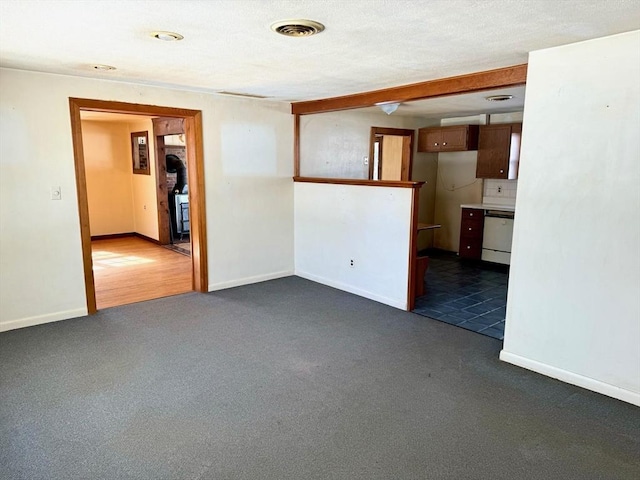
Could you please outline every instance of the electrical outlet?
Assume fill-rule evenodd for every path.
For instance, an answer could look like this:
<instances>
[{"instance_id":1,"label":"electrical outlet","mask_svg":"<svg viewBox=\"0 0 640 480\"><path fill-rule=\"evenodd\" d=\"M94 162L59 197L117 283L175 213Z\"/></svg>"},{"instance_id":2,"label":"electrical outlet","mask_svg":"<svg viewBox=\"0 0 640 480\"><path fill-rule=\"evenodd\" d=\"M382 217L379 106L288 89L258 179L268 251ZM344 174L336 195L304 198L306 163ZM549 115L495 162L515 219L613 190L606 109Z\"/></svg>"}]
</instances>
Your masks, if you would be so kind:
<instances>
[{"instance_id":1,"label":"electrical outlet","mask_svg":"<svg viewBox=\"0 0 640 480\"><path fill-rule=\"evenodd\" d=\"M364 156L363 159L363 163L365 166L369 164L369 158L368 156Z\"/></svg>"},{"instance_id":2,"label":"electrical outlet","mask_svg":"<svg viewBox=\"0 0 640 480\"><path fill-rule=\"evenodd\" d=\"M354 261L352 258L350 261L350 267L354 268L352 267L356 266L354 265Z\"/></svg>"}]
</instances>

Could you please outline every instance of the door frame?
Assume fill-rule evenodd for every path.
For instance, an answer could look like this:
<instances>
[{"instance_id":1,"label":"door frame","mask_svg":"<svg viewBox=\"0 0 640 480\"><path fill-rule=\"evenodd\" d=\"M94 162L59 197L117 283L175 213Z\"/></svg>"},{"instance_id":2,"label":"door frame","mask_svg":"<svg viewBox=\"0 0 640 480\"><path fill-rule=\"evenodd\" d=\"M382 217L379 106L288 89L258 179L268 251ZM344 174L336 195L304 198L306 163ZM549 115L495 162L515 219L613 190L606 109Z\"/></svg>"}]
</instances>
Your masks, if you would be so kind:
<instances>
[{"instance_id":1,"label":"door frame","mask_svg":"<svg viewBox=\"0 0 640 480\"><path fill-rule=\"evenodd\" d=\"M169 209L175 207L168 204L168 195L166 161L166 154L164 136L169 135L174 135L185 134L185 125L184 118L167 118L159 117L155 119L152 119L155 150L157 204L158 222L158 239L161 245L166 245L171 243L171 236L170 232L171 226Z\"/></svg>"},{"instance_id":2,"label":"door frame","mask_svg":"<svg viewBox=\"0 0 640 480\"><path fill-rule=\"evenodd\" d=\"M91 241L86 178L81 119L80 112L85 111L180 118L184 118L185 133L187 149L187 170L190 198L191 239L192 245L191 259L192 263L192 289L199 292L208 292L208 271L206 229L202 114L200 110L196 110L102 100L75 98L70 97L69 101L76 180L86 297L88 313L93 315L97 310L91 251Z\"/></svg>"},{"instance_id":3,"label":"door frame","mask_svg":"<svg viewBox=\"0 0 640 480\"><path fill-rule=\"evenodd\" d=\"M374 164L373 160L374 156L374 145L376 141L376 136L381 135L399 136L403 137L402 174L401 181L411 181L413 158L413 149L415 134L415 130L383 127L371 127L370 137L369 160L369 179L373 179L373 174ZM382 163L379 162L380 172Z\"/></svg>"}]
</instances>

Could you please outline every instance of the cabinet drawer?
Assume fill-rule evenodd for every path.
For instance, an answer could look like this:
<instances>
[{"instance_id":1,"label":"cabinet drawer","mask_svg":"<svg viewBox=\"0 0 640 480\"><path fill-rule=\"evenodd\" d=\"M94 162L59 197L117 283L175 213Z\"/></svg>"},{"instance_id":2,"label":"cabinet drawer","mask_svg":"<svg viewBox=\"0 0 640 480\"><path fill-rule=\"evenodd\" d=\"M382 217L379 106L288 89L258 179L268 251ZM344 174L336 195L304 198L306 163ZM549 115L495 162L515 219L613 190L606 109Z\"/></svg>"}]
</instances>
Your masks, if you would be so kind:
<instances>
[{"instance_id":1,"label":"cabinet drawer","mask_svg":"<svg viewBox=\"0 0 640 480\"><path fill-rule=\"evenodd\" d=\"M466 208L462 208L462 221L464 222L468 220L477 220L482 222L484 218L484 210L478 209Z\"/></svg>"},{"instance_id":2,"label":"cabinet drawer","mask_svg":"<svg viewBox=\"0 0 640 480\"><path fill-rule=\"evenodd\" d=\"M482 238L483 234L483 222L480 220L466 220L461 223L460 236L468 238Z\"/></svg>"},{"instance_id":3,"label":"cabinet drawer","mask_svg":"<svg viewBox=\"0 0 640 480\"><path fill-rule=\"evenodd\" d=\"M461 240L459 251L459 256L463 258L480 259L482 252L482 242L475 239L465 241L462 238Z\"/></svg>"}]
</instances>

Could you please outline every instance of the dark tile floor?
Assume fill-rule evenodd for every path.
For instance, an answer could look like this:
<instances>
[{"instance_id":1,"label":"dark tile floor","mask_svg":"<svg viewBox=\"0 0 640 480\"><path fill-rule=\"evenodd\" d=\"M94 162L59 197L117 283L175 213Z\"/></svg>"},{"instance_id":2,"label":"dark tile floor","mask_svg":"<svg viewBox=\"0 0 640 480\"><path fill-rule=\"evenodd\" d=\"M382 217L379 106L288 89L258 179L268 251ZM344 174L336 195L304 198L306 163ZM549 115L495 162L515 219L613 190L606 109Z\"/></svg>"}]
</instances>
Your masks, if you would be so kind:
<instances>
[{"instance_id":1,"label":"dark tile floor","mask_svg":"<svg viewBox=\"0 0 640 480\"><path fill-rule=\"evenodd\" d=\"M483 262L462 260L454 253L431 250L419 254L429 256L429 263L425 281L425 295L416 298L416 307L412 312L502 340L504 336L504 325L506 306L508 275L509 266Z\"/></svg>"}]
</instances>

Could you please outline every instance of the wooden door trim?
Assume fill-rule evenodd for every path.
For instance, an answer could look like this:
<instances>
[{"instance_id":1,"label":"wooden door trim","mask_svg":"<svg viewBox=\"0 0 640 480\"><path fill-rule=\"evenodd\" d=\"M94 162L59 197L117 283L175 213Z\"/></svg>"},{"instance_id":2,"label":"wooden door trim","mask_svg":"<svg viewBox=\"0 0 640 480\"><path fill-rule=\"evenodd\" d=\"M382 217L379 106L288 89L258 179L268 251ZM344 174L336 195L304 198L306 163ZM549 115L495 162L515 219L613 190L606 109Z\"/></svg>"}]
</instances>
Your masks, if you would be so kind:
<instances>
[{"instance_id":1,"label":"wooden door trim","mask_svg":"<svg viewBox=\"0 0 640 480\"><path fill-rule=\"evenodd\" d=\"M185 134L185 121L184 117L175 118L159 117L152 119L155 148L156 182L156 191L158 226L158 237L160 245L167 245L171 243L171 236L170 231L172 228L170 220L170 209L175 207L169 204L168 197L166 162L166 154L164 136Z\"/></svg>"},{"instance_id":2,"label":"wooden door trim","mask_svg":"<svg viewBox=\"0 0 640 480\"><path fill-rule=\"evenodd\" d=\"M80 111L97 111L109 113L120 113L137 115L173 117L181 117L185 119L188 171L190 187L190 200L191 218L197 220L191 224L193 284L196 291L208 292L208 277L205 202L204 177L204 159L202 139L202 111L178 108L91 99L69 98L70 113L74 158L82 250L87 307L89 315L96 312L95 282L92 269L91 244L85 164Z\"/></svg>"},{"instance_id":3,"label":"wooden door trim","mask_svg":"<svg viewBox=\"0 0 640 480\"><path fill-rule=\"evenodd\" d=\"M417 241L418 237L419 207L419 201L420 185L412 189L412 204L410 222L409 258L408 273L407 309L407 311L411 311L415 308L416 290L417 251L418 247Z\"/></svg>"},{"instance_id":4,"label":"wooden door trim","mask_svg":"<svg viewBox=\"0 0 640 480\"><path fill-rule=\"evenodd\" d=\"M299 178L300 174L300 115L294 115L294 152L293 150L294 158L294 176Z\"/></svg>"},{"instance_id":5,"label":"wooden door trim","mask_svg":"<svg viewBox=\"0 0 640 480\"><path fill-rule=\"evenodd\" d=\"M165 145L164 136L155 134L155 125L153 134L155 147L156 185L156 201L158 228L158 238L159 244L164 245L170 244L170 232L171 226L169 208L171 208L168 202L168 194L166 168L166 160L162 162L161 158L165 155Z\"/></svg>"}]
</instances>

